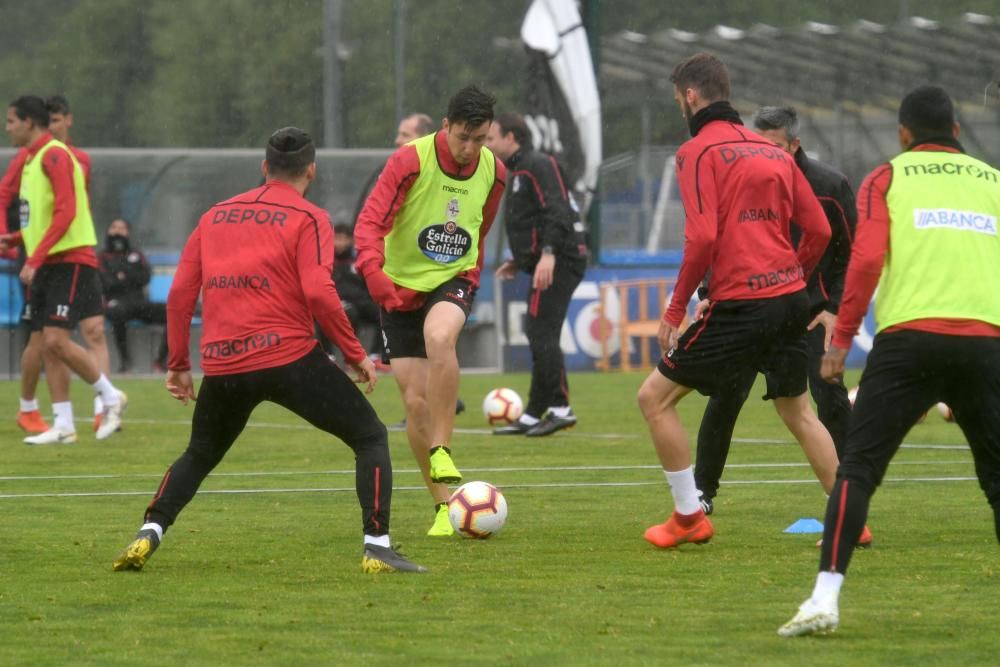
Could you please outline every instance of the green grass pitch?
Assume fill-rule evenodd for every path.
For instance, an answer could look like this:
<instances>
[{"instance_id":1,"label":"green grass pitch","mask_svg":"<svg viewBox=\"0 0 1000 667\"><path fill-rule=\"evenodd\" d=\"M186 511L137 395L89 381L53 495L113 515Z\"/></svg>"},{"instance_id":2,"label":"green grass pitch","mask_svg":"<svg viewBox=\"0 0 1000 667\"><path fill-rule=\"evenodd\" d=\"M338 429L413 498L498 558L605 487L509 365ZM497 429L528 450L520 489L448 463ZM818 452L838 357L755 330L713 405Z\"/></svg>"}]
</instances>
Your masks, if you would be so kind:
<instances>
[{"instance_id":1,"label":"green grass pitch","mask_svg":"<svg viewBox=\"0 0 1000 667\"><path fill-rule=\"evenodd\" d=\"M186 445L191 411L168 398L160 380L123 379L132 400L123 433L97 443L84 419L76 445L27 448L14 423L18 384L0 384L0 403L9 409L0 431L0 665L837 665L994 664L997 548L991 514L974 479L972 460L959 429L933 413L910 432L870 510L875 548L857 554L841 598L841 628L827 637L781 639L774 633L811 591L818 560L815 536L782 533L797 518L822 517L826 500L800 452L756 388L743 413L713 518L717 533L711 544L661 552L644 543L642 531L665 517L672 504L634 399L642 375L571 374L577 427L549 438L492 437L479 410L480 398L492 387L509 386L526 396L527 375L464 375L460 392L470 409L458 418L453 452L467 480L484 479L502 488L511 510L504 532L488 541L427 538L433 512L402 432L390 433L395 475L391 536L408 556L432 569L427 575L365 575L360 571L361 539L350 449L273 405L259 407L245 433L179 519L142 573L112 573L111 561L133 536L162 473ZM383 377L371 400L386 423L398 422L403 412L392 378ZM705 402L692 394L680 406L691 439ZM74 384L78 420L89 416L90 389Z\"/></svg>"}]
</instances>

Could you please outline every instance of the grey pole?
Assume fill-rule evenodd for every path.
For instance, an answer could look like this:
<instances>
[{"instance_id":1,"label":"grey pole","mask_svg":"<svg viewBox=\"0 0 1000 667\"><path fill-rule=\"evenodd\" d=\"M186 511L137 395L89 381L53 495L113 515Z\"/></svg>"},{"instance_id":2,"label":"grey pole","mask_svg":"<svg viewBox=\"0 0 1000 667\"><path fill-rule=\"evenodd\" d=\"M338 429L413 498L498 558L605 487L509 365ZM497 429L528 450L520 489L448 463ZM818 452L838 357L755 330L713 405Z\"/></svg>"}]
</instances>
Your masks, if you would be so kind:
<instances>
[{"instance_id":1,"label":"grey pole","mask_svg":"<svg viewBox=\"0 0 1000 667\"><path fill-rule=\"evenodd\" d=\"M322 21L323 21L323 129L324 146L332 148L343 146L341 92L341 68L338 53L339 48L342 11L342 0L324 0Z\"/></svg>"},{"instance_id":2,"label":"grey pole","mask_svg":"<svg viewBox=\"0 0 1000 667\"><path fill-rule=\"evenodd\" d=\"M404 0L393 0L394 63L394 69L395 89L394 93L395 105L395 123L402 119L404 112L405 75L405 44L406 8Z\"/></svg>"}]
</instances>

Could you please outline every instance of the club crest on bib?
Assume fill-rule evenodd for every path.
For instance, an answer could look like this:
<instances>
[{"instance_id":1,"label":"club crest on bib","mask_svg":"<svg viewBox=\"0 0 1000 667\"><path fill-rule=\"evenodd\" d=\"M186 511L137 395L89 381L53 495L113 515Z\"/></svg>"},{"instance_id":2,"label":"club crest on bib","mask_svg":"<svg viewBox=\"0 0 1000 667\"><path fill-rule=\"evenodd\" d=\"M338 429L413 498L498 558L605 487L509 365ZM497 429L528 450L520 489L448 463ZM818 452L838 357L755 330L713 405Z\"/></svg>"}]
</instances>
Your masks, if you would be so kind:
<instances>
[{"instance_id":1,"label":"club crest on bib","mask_svg":"<svg viewBox=\"0 0 1000 667\"><path fill-rule=\"evenodd\" d=\"M456 220L460 212L459 201L453 197L448 203L445 210L446 222L427 227L420 231L417 241L418 245L425 256L440 264L449 264L458 260L468 254L472 246L472 236L465 230L458 226Z\"/></svg>"}]
</instances>

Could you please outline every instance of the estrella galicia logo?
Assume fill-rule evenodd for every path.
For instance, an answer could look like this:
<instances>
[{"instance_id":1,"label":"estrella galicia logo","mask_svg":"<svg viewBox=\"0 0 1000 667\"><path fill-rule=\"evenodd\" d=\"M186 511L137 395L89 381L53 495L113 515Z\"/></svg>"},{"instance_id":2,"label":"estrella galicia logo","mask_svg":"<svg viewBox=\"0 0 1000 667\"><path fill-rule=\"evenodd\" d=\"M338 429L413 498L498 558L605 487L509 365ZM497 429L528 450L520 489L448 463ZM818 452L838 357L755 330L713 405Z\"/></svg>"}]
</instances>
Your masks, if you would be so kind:
<instances>
[{"instance_id":1,"label":"estrella galicia logo","mask_svg":"<svg viewBox=\"0 0 1000 667\"><path fill-rule=\"evenodd\" d=\"M422 229L418 237L418 245L420 249L428 258L440 264L449 264L458 260L468 254L472 245L472 237L468 232L460 227L452 220Z\"/></svg>"},{"instance_id":2,"label":"estrella galicia logo","mask_svg":"<svg viewBox=\"0 0 1000 667\"><path fill-rule=\"evenodd\" d=\"M20 228L24 229L28 227L30 220L30 206L28 201L22 198L19 203L19 218Z\"/></svg>"}]
</instances>

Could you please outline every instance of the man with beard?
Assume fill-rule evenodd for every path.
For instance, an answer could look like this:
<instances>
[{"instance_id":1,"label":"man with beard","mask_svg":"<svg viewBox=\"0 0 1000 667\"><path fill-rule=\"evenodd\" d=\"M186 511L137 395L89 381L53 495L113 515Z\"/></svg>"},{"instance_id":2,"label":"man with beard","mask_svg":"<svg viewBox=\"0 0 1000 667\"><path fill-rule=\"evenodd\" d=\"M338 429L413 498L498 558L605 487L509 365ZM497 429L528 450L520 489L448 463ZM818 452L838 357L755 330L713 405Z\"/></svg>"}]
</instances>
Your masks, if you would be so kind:
<instances>
[{"instance_id":1,"label":"man with beard","mask_svg":"<svg viewBox=\"0 0 1000 667\"><path fill-rule=\"evenodd\" d=\"M729 101L730 85L727 67L711 54L699 53L681 62L671 74L675 97L694 137L679 149L675 161L686 218L684 254L673 296L661 322L657 338L665 354L639 390L638 401L674 499L674 511L667 521L648 528L644 537L657 548L710 541L715 531L700 506L691 463L691 451L675 406L693 389L711 396L739 379L748 367L766 373L768 394L787 427L797 438L826 491L832 487L838 462L831 438L812 411L806 394L807 356L803 334L809 322L806 280L824 251L832 233L822 209L792 157L766 139L746 129ZM707 274L710 305L703 317L680 335L680 327L692 295ZM792 218L803 232L798 252L792 246L789 230Z\"/></svg>"}]
</instances>

